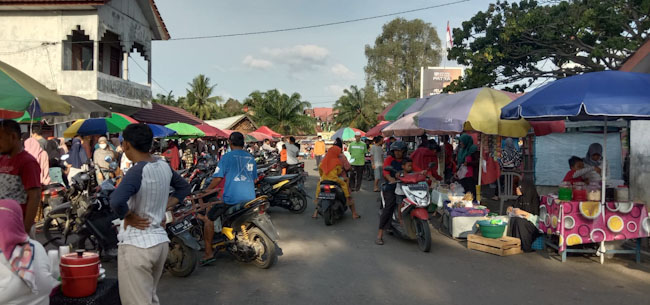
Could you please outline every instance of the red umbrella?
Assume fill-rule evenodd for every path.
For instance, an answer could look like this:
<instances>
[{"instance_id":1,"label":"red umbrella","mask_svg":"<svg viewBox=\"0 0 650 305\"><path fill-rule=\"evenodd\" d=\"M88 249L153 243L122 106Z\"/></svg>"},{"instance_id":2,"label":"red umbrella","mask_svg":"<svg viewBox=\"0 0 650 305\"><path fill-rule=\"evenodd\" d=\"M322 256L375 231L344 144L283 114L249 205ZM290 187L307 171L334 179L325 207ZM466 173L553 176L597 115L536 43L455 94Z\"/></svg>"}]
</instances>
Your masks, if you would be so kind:
<instances>
[{"instance_id":1,"label":"red umbrella","mask_svg":"<svg viewBox=\"0 0 650 305\"><path fill-rule=\"evenodd\" d=\"M235 132L233 130L223 129L225 130L221 130L226 134L226 137L229 137L231 133Z\"/></svg>"},{"instance_id":2,"label":"red umbrella","mask_svg":"<svg viewBox=\"0 0 650 305\"><path fill-rule=\"evenodd\" d=\"M205 133L207 137L217 137L226 138L230 135L225 132L217 128L210 125L204 124L199 124L194 126Z\"/></svg>"},{"instance_id":3,"label":"red umbrella","mask_svg":"<svg viewBox=\"0 0 650 305\"><path fill-rule=\"evenodd\" d=\"M273 137L267 134L262 133L257 131L252 132L248 133L248 135L252 136L258 140L259 141L263 141L267 139L269 140L273 140Z\"/></svg>"},{"instance_id":4,"label":"red umbrella","mask_svg":"<svg viewBox=\"0 0 650 305\"><path fill-rule=\"evenodd\" d=\"M262 133L268 135L269 135L276 138L282 137L282 135L270 129L270 128L266 126L262 126L255 131L256 132Z\"/></svg>"},{"instance_id":5,"label":"red umbrella","mask_svg":"<svg viewBox=\"0 0 650 305\"><path fill-rule=\"evenodd\" d=\"M381 121L381 122L371 129L366 133L366 137L371 137L380 136L381 134L381 130L385 128L385 127L392 122L389 121Z\"/></svg>"}]
</instances>

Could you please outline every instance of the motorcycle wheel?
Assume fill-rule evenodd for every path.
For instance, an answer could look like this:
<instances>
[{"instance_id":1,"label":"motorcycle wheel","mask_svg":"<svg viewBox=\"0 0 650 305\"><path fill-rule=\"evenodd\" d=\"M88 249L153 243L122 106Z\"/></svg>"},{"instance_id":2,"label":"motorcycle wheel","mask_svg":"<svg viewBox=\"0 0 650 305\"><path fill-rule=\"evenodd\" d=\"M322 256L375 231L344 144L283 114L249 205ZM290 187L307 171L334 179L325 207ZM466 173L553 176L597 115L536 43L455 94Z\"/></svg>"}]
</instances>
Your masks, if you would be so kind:
<instances>
[{"instance_id":1,"label":"motorcycle wheel","mask_svg":"<svg viewBox=\"0 0 650 305\"><path fill-rule=\"evenodd\" d=\"M415 219L416 232L416 236L419 249L424 252L429 252L431 248L432 241L431 240L431 233L428 221L420 219Z\"/></svg>"},{"instance_id":2,"label":"motorcycle wheel","mask_svg":"<svg viewBox=\"0 0 650 305\"><path fill-rule=\"evenodd\" d=\"M195 269L197 264L198 256L197 258L198 253L194 250L184 244L180 238L174 236L169 244L169 253L166 262L166 270L170 272L173 276L180 277L188 277Z\"/></svg>"},{"instance_id":3,"label":"motorcycle wheel","mask_svg":"<svg viewBox=\"0 0 650 305\"><path fill-rule=\"evenodd\" d=\"M67 233L65 226L68 216L64 214L54 214L52 215L48 215L43 222L43 230L45 237L47 241L46 244L51 244L57 247L67 245L71 245L74 247L76 247L81 239L81 237L71 232L75 224L71 221L70 226Z\"/></svg>"},{"instance_id":4,"label":"motorcycle wheel","mask_svg":"<svg viewBox=\"0 0 650 305\"><path fill-rule=\"evenodd\" d=\"M261 252L253 262L253 264L259 268L263 269L267 269L273 266L277 261L276 245L263 231L258 228L253 228L248 231L250 241L255 244L256 249L259 245Z\"/></svg>"},{"instance_id":5,"label":"motorcycle wheel","mask_svg":"<svg viewBox=\"0 0 650 305\"><path fill-rule=\"evenodd\" d=\"M289 209L290 212L296 214L301 214L306 210L307 206L307 198L302 193L298 191L293 191L290 196L289 199L291 206Z\"/></svg>"},{"instance_id":6,"label":"motorcycle wheel","mask_svg":"<svg viewBox=\"0 0 650 305\"><path fill-rule=\"evenodd\" d=\"M325 225L328 226L332 225L334 222L334 217L331 205L323 212L323 217Z\"/></svg>"}]
</instances>

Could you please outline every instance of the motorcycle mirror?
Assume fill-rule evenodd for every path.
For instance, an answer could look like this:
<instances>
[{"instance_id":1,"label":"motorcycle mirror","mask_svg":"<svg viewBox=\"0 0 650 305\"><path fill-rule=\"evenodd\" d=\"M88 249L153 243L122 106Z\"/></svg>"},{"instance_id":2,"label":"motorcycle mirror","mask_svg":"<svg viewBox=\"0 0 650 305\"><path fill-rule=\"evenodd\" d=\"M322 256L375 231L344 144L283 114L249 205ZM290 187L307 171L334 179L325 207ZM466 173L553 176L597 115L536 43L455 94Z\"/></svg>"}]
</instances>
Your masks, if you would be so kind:
<instances>
[{"instance_id":1,"label":"motorcycle mirror","mask_svg":"<svg viewBox=\"0 0 650 305\"><path fill-rule=\"evenodd\" d=\"M60 159L62 160L60 161L64 161L68 159L69 158L69 154L65 154L63 155L62 155Z\"/></svg>"}]
</instances>

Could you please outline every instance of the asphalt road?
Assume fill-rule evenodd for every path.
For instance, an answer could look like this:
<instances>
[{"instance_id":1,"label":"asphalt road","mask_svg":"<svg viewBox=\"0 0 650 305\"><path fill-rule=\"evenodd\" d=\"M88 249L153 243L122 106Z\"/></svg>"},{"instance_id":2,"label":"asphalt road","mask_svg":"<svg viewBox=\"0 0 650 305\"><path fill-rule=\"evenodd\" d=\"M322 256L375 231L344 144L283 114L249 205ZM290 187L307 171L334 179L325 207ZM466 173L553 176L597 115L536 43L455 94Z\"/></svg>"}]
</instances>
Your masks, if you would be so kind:
<instances>
[{"instance_id":1,"label":"asphalt road","mask_svg":"<svg viewBox=\"0 0 650 305\"><path fill-rule=\"evenodd\" d=\"M312 204L303 215L294 215L277 208L271 209L271 217L281 236L280 245L284 253L273 268L265 271L236 261L225 253L212 266L200 267L187 278L176 278L164 273L158 288L161 304L438 304L647 304L650 296L650 258L638 266L630 256L612 259L601 266L594 258L571 256L566 263L559 262L557 254L550 252L541 252L502 257L466 249L465 243L445 237L433 229L433 246L430 254L419 251L415 242L400 240L392 236L385 236L385 246L374 245L378 222L377 207L377 193L373 193L371 182L364 182L362 192L353 193L362 218L354 221L349 213L342 221L326 228L321 218L314 220L309 217L313 211ZM306 185L308 193L313 196L317 180L313 161L307 161L310 176Z\"/></svg>"}]
</instances>

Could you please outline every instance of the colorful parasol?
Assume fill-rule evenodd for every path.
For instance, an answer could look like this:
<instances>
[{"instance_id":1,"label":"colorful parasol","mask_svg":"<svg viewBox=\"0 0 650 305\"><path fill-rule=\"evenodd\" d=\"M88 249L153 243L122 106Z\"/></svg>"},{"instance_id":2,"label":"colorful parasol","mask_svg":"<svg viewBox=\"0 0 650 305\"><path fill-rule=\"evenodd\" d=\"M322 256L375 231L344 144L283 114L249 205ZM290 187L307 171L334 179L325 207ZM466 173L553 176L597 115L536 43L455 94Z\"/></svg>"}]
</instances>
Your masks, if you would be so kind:
<instances>
[{"instance_id":1,"label":"colorful parasol","mask_svg":"<svg viewBox=\"0 0 650 305\"><path fill-rule=\"evenodd\" d=\"M269 135L272 137L277 138L282 137L282 135L281 134L274 131L268 127L266 126L262 126L255 131L258 132Z\"/></svg>"},{"instance_id":2,"label":"colorful parasol","mask_svg":"<svg viewBox=\"0 0 650 305\"><path fill-rule=\"evenodd\" d=\"M103 135L107 133L118 133L124 130L129 125L138 122L130 117L119 113L112 113L110 118L101 118L81 119L76 121L64 131L64 137L71 138L76 135L80 135L84 136L89 135Z\"/></svg>"},{"instance_id":3,"label":"colorful parasol","mask_svg":"<svg viewBox=\"0 0 650 305\"><path fill-rule=\"evenodd\" d=\"M40 83L21 71L1 61L0 62L0 96L0 118L8 119L21 117L26 110L35 117L39 117L43 115L68 115L71 111L71 105L61 97L50 90Z\"/></svg>"},{"instance_id":4,"label":"colorful parasol","mask_svg":"<svg viewBox=\"0 0 650 305\"><path fill-rule=\"evenodd\" d=\"M517 120L502 120L500 110L514 99L516 95L502 91L489 88L476 88L455 93L442 98L434 105L420 112L416 117L417 126L429 132L438 134L459 133L466 131L477 131L485 134L512 137L523 137L527 135L531 127L529 123L523 119Z\"/></svg>"},{"instance_id":5,"label":"colorful parasol","mask_svg":"<svg viewBox=\"0 0 650 305\"><path fill-rule=\"evenodd\" d=\"M165 125L165 127L166 127L173 130L177 133L175 136L187 138L204 137L206 134L198 128L192 125L186 123L178 122L177 123L173 123Z\"/></svg>"},{"instance_id":6,"label":"colorful parasol","mask_svg":"<svg viewBox=\"0 0 650 305\"><path fill-rule=\"evenodd\" d=\"M344 141L348 141L354 139L355 137L355 133L360 131L361 135L361 136L365 136L365 132L362 131L358 129L349 127L345 127L338 130L331 136L330 140L335 140L336 138L340 138Z\"/></svg>"},{"instance_id":7,"label":"colorful parasol","mask_svg":"<svg viewBox=\"0 0 650 305\"><path fill-rule=\"evenodd\" d=\"M220 129L207 124L197 124L199 125L194 125L195 127L204 132L207 137L227 138L230 135Z\"/></svg>"},{"instance_id":8,"label":"colorful parasol","mask_svg":"<svg viewBox=\"0 0 650 305\"><path fill-rule=\"evenodd\" d=\"M366 133L366 137L371 137L380 136L383 129L391 123L390 121L381 121L381 122L367 132Z\"/></svg>"},{"instance_id":9,"label":"colorful parasol","mask_svg":"<svg viewBox=\"0 0 650 305\"><path fill-rule=\"evenodd\" d=\"M176 135L176 131L173 130L161 125L153 124L147 124L152 131L154 139L155 138L164 138Z\"/></svg>"},{"instance_id":10,"label":"colorful parasol","mask_svg":"<svg viewBox=\"0 0 650 305\"><path fill-rule=\"evenodd\" d=\"M267 134L266 134L259 132L256 131L248 133L248 135L252 136L258 140L259 141L269 140L273 140L273 137Z\"/></svg>"},{"instance_id":11,"label":"colorful parasol","mask_svg":"<svg viewBox=\"0 0 650 305\"><path fill-rule=\"evenodd\" d=\"M424 134L425 132L422 128L418 127L415 122L415 116L420 112L416 112L405 116L392 123L388 126L382 130L382 136L418 136Z\"/></svg>"},{"instance_id":12,"label":"colorful parasol","mask_svg":"<svg viewBox=\"0 0 650 305\"><path fill-rule=\"evenodd\" d=\"M401 113L411 106L418 99L414 98L408 98L395 102L391 104L387 107L379 114L378 119L383 120L393 121L397 119Z\"/></svg>"}]
</instances>

